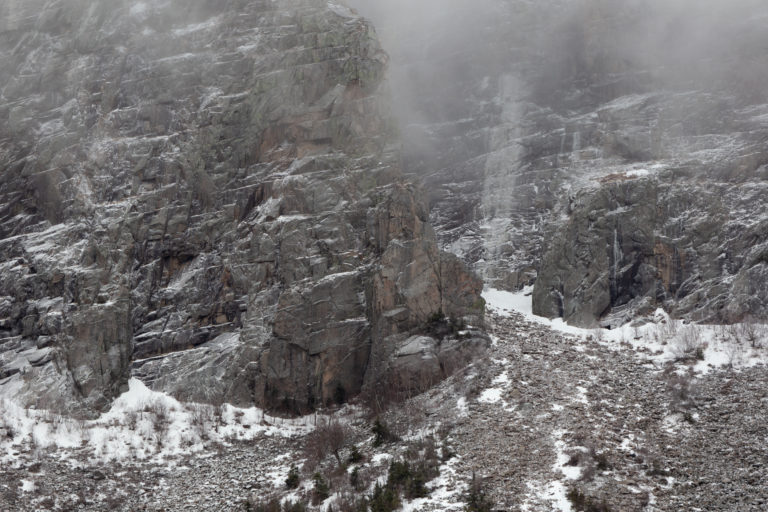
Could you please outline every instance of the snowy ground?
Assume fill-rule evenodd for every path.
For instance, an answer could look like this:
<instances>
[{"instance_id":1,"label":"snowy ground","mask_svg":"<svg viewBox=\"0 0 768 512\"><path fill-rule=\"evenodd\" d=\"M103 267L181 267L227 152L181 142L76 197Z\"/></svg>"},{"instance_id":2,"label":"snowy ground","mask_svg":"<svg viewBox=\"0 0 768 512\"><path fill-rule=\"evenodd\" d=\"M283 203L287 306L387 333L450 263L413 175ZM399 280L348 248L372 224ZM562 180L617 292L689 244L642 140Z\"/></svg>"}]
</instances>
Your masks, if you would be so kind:
<instances>
[{"instance_id":1,"label":"snowy ground","mask_svg":"<svg viewBox=\"0 0 768 512\"><path fill-rule=\"evenodd\" d=\"M130 379L129 390L114 402L110 410L94 420L79 420L47 411L22 408L7 399L0 402L0 430L6 435L0 436L0 463L11 464L23 453L31 451L56 451L57 457L62 459L87 457L89 463L132 462L173 463L173 458L205 451L213 443L228 443L232 441L248 441L260 436L279 436L290 437L303 434L312 429L313 416L291 419L272 417L257 408L241 409L226 404L219 408L208 405L189 403L184 404L166 394L152 391L136 379Z\"/></svg>"},{"instance_id":2,"label":"snowy ground","mask_svg":"<svg viewBox=\"0 0 768 512\"><path fill-rule=\"evenodd\" d=\"M484 366L488 379L473 404L456 404L470 418L480 411L495 418L493 422L505 429L516 423L514 438L525 442L529 451L518 451L513 458L519 466L531 452L549 452L550 472L529 468L512 472L526 475L524 484L517 484L523 497L519 503L522 510L568 512L575 509L567 493L582 489L610 502L624 493L636 498L626 502L618 509L655 511L660 496L681 501L707 498L681 498L692 472L711 472L705 452L722 453L721 443L754 446L755 436L741 436L740 424L721 426L719 408L728 407L731 400L739 404L762 399L752 391L762 387L754 382L768 361L768 329L762 324L745 324L732 326L690 325L670 318L663 311L619 329L581 329L556 321L532 315L530 288L515 294L491 289L484 292L488 310L499 317L494 322L494 345L488 365ZM699 446L701 442L692 426L708 431L705 450L701 450L697 459L684 461L690 453L671 455L671 445ZM513 452L498 436L487 435L480 445L502 447ZM740 405L737 409L751 425L754 420L749 406ZM760 510L756 506L744 505L740 510ZM648 469L649 452L656 462ZM730 386L738 382L742 389L736 392ZM750 491L737 490L743 494L751 498ZM768 479L762 471L759 478Z\"/></svg>"},{"instance_id":3,"label":"snowy ground","mask_svg":"<svg viewBox=\"0 0 768 512\"><path fill-rule=\"evenodd\" d=\"M714 369L742 369L768 363L768 326L764 324L737 324L732 326L691 324L670 318L662 309L658 309L652 317L643 318L614 329L584 329L568 325L560 318L550 320L533 314L531 294L533 290L529 287L515 293L488 288L483 295L490 310L502 316L515 312L521 314L528 320L582 340L595 340L613 350L634 350L645 362L661 366L668 363L691 358L697 360L694 369L697 374L705 374Z\"/></svg>"},{"instance_id":4,"label":"snowy ground","mask_svg":"<svg viewBox=\"0 0 768 512\"><path fill-rule=\"evenodd\" d=\"M496 505L534 512L575 511L569 495L576 490L614 503L614 510L656 511L693 508L704 501L743 501L740 510L761 510L748 501L757 495L768 463L762 445L765 420L754 414L767 399L760 365L767 360L763 326L692 326L670 319L660 311L640 325L611 330L579 329L532 315L529 289L516 294L489 289L484 294L489 310L489 328L494 342L486 358L386 415L404 441L373 449L369 419L356 407L347 407L333 416L347 425L365 460L353 466L372 478L367 494L376 481L385 482L389 464L432 435L457 455L439 463L439 476L427 484L430 496L402 503L404 511L459 511L465 506L465 494L473 473L486 482ZM233 510L242 497L279 495L288 501L305 500L312 494L311 473L303 474L299 489L287 492L284 485L290 466L303 464L302 444L318 421L316 415L290 420L270 416L260 410L181 403L166 394L153 392L133 378L127 391L97 420L77 420L47 411L25 410L6 400L0 403L0 504L17 503L16 509L67 509L102 510L111 492L127 502L121 511L152 503L169 510L187 502L212 510ZM86 479L81 496L97 495L90 509L83 501L56 501L57 508L40 505L71 483L72 471L104 473L111 487ZM341 485L316 510L336 509L347 488ZM739 472L742 459L745 473L740 479L721 476L718 468L725 465ZM701 475L714 489L699 489L692 475ZM722 456L730 442L739 445L741 451ZM329 456L324 467L334 475L335 460ZM147 488L146 473L152 468L152 485ZM705 444L697 435L697 431L707 432ZM4 501L4 491L16 497Z\"/></svg>"}]
</instances>

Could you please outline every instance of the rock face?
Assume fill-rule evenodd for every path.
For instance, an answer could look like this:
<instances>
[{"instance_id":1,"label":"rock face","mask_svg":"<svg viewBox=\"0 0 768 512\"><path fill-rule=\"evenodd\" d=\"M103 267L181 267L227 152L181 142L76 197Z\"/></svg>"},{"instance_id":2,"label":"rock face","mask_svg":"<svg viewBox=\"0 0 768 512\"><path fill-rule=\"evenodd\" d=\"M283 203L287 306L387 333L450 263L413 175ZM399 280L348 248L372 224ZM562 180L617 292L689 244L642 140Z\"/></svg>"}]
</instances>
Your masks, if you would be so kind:
<instances>
[{"instance_id":1,"label":"rock face","mask_svg":"<svg viewBox=\"0 0 768 512\"><path fill-rule=\"evenodd\" d=\"M395 136L382 83L388 59L369 24L347 8L317 0L245 1L91 2L68 0L59 3L9 1L0 6L0 313L0 388L38 406L75 397L86 407L101 407L122 390L131 372L151 386L188 399L250 403L300 410L342 399L394 372L407 382L409 365L398 364L401 347L411 336L434 334L425 356L441 362L487 342L479 330L435 335L429 323L437 316L482 327L481 283L455 257L439 252L420 190L402 179ZM437 376L447 368L439 363L431 372Z\"/></svg>"},{"instance_id":2,"label":"rock face","mask_svg":"<svg viewBox=\"0 0 768 512\"><path fill-rule=\"evenodd\" d=\"M701 176L702 168L694 162L679 167L657 171L652 176L634 177L621 176L609 180L595 191L581 194L574 199L571 213L564 225L556 229L542 263L533 297L535 310L547 317L562 317L573 324L589 326L602 317L607 324L622 324L637 314L648 314L662 306L675 315L708 322L727 323L745 320L746 316L761 318L768 316L768 263L765 256L768 245L768 225L764 216L752 208L768 202L768 187L759 182L724 179L720 176Z\"/></svg>"},{"instance_id":3,"label":"rock face","mask_svg":"<svg viewBox=\"0 0 768 512\"><path fill-rule=\"evenodd\" d=\"M747 316L768 317L768 283L764 259L765 245L767 97L761 84L768 75L768 63L762 50L766 42L766 5L750 0L721 5L716 2L603 0L544 1L504 0L423 2L425 9L405 9L404 0L386 3L354 0L378 24L386 48L392 53L393 89L402 102L401 123L406 136L405 171L421 176L429 187L433 221L442 246L473 266L490 286L512 289L535 283L534 310L543 316L561 316L578 325L612 324L659 307L694 320L737 321Z\"/></svg>"},{"instance_id":4,"label":"rock face","mask_svg":"<svg viewBox=\"0 0 768 512\"><path fill-rule=\"evenodd\" d=\"M576 74L584 85L559 105L559 112L570 112L582 103L581 116L565 115L564 145L574 148L565 158L576 177L568 179L570 190L554 208L534 293L534 311L547 316L561 316L574 324L589 326L602 319L607 324L621 323L661 306L676 316L711 322L736 322L748 317L768 318L768 267L763 256L768 238L765 211L768 199L765 140L768 129L765 119L768 97L753 81L759 76L768 76L768 62L758 56L758 47L766 42L763 5L740 1L737 11L751 14L745 18L722 8L676 11L670 7L642 16L630 2L618 11L596 1L575 20L580 24L594 23L596 30L575 52L590 66ZM651 37L672 41L698 33L695 46L675 45L669 50L631 30L621 37L628 16L638 16L651 26L663 26L655 20L673 20L667 28L650 32ZM554 89L563 92L574 79L562 80ZM616 48L608 49L608 41L619 41ZM599 176L587 167L598 166Z\"/></svg>"}]
</instances>

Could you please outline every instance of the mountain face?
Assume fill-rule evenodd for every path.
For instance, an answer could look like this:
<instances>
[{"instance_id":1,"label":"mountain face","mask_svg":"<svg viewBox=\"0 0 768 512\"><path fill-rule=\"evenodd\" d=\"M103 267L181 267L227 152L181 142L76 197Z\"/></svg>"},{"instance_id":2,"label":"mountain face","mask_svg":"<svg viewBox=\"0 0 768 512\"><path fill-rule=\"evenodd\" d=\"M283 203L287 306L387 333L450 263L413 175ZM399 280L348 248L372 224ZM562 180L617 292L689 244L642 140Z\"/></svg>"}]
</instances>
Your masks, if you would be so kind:
<instances>
[{"instance_id":1,"label":"mountain face","mask_svg":"<svg viewBox=\"0 0 768 512\"><path fill-rule=\"evenodd\" d=\"M586 0L530 2L522 0L421 2L422 9L407 9L403 2L387 3L358 0L352 2L375 21L392 59L392 88L398 101L405 146L405 171L421 177L428 185L433 220L441 245L474 267L491 287L511 289L533 284L534 312L584 326L619 324L662 307L677 317L725 323L768 316L768 227L764 213L768 203L766 142L768 106L763 82L768 78L766 8L761 2L621 1Z\"/></svg>"},{"instance_id":2,"label":"mountain face","mask_svg":"<svg viewBox=\"0 0 768 512\"><path fill-rule=\"evenodd\" d=\"M482 332L482 284L455 256L439 251L421 190L404 179L383 79L388 61L370 24L345 7L319 0L146 1L10 1L0 3L0 385L7 394L40 407L60 400L100 408L123 390L132 373L150 386L188 400L251 403L299 411L346 398L385 381L396 387L415 387L438 379L488 340Z\"/></svg>"},{"instance_id":3,"label":"mountain face","mask_svg":"<svg viewBox=\"0 0 768 512\"><path fill-rule=\"evenodd\" d=\"M102 407L123 390L130 374L185 399L253 403L299 411L346 398L368 387L419 388L444 376L487 340L482 333L482 285L514 290L532 284L534 312L584 326L615 325L663 307L675 317L728 323L768 315L767 122L766 6L752 0L733 3L647 0L485 0L349 2L380 26L386 54L369 22L345 5L314 0L248 1L3 1L0 16L0 386L31 404L76 397L86 407Z\"/></svg>"}]
</instances>

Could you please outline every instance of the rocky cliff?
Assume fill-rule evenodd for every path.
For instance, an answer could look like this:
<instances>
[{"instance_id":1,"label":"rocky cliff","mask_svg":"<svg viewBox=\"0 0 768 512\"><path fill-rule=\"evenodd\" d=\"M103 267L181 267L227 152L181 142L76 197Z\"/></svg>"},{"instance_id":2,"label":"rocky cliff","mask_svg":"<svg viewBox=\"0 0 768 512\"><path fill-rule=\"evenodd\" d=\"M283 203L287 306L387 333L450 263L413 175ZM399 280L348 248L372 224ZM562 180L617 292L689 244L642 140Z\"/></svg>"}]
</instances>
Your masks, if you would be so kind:
<instances>
[{"instance_id":1,"label":"rocky cliff","mask_svg":"<svg viewBox=\"0 0 768 512\"><path fill-rule=\"evenodd\" d=\"M765 56L766 8L761 2L621 1L585 0L531 2L520 0L422 2L426 9L389 8L380 3L355 0L378 24L393 63L393 88L402 100L401 122L407 134L405 170L422 177L429 185L432 215L442 246L471 264L491 287L513 289L535 283L534 306L536 313L582 325L617 324L661 306L677 316L724 323L768 315L768 268L765 263L766 229L766 100L763 83L768 74Z\"/></svg>"},{"instance_id":2,"label":"rocky cliff","mask_svg":"<svg viewBox=\"0 0 768 512\"><path fill-rule=\"evenodd\" d=\"M344 399L394 373L400 386L435 380L487 339L474 328L482 325L481 283L454 256L439 252L420 189L404 180L384 82L387 60L370 25L346 7L317 0L145 1L5 1L0 12L0 388L27 402L45 406L63 399L99 408L124 389L131 372L153 387L187 399L259 404L298 411Z\"/></svg>"}]
</instances>

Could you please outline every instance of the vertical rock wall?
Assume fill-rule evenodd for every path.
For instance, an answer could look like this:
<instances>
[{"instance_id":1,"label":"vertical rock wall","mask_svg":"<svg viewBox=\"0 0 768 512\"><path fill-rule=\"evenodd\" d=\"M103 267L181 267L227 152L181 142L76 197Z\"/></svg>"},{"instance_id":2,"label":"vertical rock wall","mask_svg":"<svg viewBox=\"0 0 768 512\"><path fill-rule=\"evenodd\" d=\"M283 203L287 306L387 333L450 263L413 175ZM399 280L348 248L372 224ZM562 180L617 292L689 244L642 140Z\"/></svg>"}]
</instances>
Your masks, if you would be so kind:
<instances>
[{"instance_id":1,"label":"vertical rock wall","mask_svg":"<svg viewBox=\"0 0 768 512\"><path fill-rule=\"evenodd\" d=\"M421 193L403 180L383 79L388 61L370 25L346 7L317 0L90 2L70 0L54 3L4 2L0 41L0 390L40 405L78 398L83 407L101 407L122 390L132 372L150 385L188 399L250 403L301 410L358 393L370 372L386 372L395 348L390 337L420 333L437 312L481 325L480 281L438 251Z\"/></svg>"}]
</instances>

